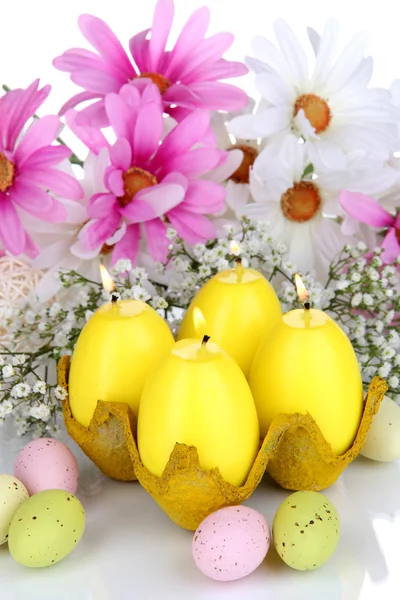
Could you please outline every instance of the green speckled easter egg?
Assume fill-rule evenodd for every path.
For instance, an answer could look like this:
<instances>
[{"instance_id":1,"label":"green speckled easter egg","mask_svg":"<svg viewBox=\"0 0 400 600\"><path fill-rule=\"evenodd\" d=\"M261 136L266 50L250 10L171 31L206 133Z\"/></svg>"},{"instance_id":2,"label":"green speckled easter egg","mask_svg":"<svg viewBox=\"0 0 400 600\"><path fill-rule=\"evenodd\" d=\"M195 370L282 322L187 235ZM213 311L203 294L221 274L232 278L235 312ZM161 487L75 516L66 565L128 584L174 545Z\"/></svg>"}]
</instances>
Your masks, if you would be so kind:
<instances>
[{"instance_id":1,"label":"green speckled easter egg","mask_svg":"<svg viewBox=\"0 0 400 600\"><path fill-rule=\"evenodd\" d=\"M71 494L62 490L48 490L36 494L24 503L16 512L10 526L8 542L10 552L15 561L24 566L37 568L50 566L62 560L72 552L83 535L85 524L85 515L83 507L79 500Z\"/></svg>"},{"instance_id":2,"label":"green speckled easter egg","mask_svg":"<svg viewBox=\"0 0 400 600\"><path fill-rule=\"evenodd\" d=\"M273 537L276 550L287 565L298 570L313 570L323 565L333 554L337 546L340 535L340 523L337 511L329 499L322 494L312 491L300 491L289 496L280 506L275 516L273 524Z\"/></svg>"}]
</instances>

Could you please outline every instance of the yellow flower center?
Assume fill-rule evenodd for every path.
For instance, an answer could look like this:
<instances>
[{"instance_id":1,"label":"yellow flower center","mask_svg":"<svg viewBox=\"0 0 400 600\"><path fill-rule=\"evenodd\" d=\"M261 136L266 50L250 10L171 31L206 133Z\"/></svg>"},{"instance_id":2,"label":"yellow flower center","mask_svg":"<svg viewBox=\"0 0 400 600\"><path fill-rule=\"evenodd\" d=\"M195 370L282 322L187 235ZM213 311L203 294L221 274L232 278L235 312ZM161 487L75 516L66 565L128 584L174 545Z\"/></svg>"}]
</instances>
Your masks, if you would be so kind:
<instances>
[{"instance_id":1,"label":"yellow flower center","mask_svg":"<svg viewBox=\"0 0 400 600\"><path fill-rule=\"evenodd\" d=\"M297 97L294 107L294 116L296 116L301 109L303 109L306 117L314 129L317 134L324 132L329 126L331 119L331 112L327 101L314 94L305 94Z\"/></svg>"},{"instance_id":2,"label":"yellow flower center","mask_svg":"<svg viewBox=\"0 0 400 600\"><path fill-rule=\"evenodd\" d=\"M138 167L131 167L123 174L124 188L124 196L117 198L121 206L125 206L130 203L136 194L143 189L157 184L157 180L155 176L143 169Z\"/></svg>"},{"instance_id":3,"label":"yellow flower center","mask_svg":"<svg viewBox=\"0 0 400 600\"><path fill-rule=\"evenodd\" d=\"M150 73L143 73L136 77L137 78L146 78L151 80L158 88L161 94L165 93L171 86L171 83L167 78L160 74L154 73L148 72Z\"/></svg>"},{"instance_id":4,"label":"yellow flower center","mask_svg":"<svg viewBox=\"0 0 400 600\"><path fill-rule=\"evenodd\" d=\"M15 172L15 165L10 161L0 152L0 191L5 192L12 184L14 180Z\"/></svg>"},{"instance_id":5,"label":"yellow flower center","mask_svg":"<svg viewBox=\"0 0 400 600\"><path fill-rule=\"evenodd\" d=\"M250 174L250 170L254 163L258 155L258 151L253 147L247 145L241 144L231 146L230 150L237 149L241 150L243 153L243 158L241 163L237 170L229 178L236 183L240 184L244 184L249 183Z\"/></svg>"},{"instance_id":6,"label":"yellow flower center","mask_svg":"<svg viewBox=\"0 0 400 600\"><path fill-rule=\"evenodd\" d=\"M321 198L317 188L312 182L301 182L294 185L294 186L286 191L281 198L281 206L284 216L289 220L300 223L306 222L313 218L319 210L321 205Z\"/></svg>"}]
</instances>

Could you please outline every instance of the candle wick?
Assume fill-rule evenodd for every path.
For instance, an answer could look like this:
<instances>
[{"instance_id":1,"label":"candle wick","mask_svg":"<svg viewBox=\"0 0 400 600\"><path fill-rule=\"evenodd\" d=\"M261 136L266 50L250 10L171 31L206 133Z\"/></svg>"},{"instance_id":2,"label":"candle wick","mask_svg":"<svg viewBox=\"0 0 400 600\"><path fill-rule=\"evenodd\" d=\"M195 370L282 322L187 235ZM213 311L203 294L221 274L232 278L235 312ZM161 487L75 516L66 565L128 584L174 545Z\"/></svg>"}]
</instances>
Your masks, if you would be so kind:
<instances>
[{"instance_id":1,"label":"candle wick","mask_svg":"<svg viewBox=\"0 0 400 600\"><path fill-rule=\"evenodd\" d=\"M119 298L119 294L116 291L111 294L111 301L112 303L116 303L117 302Z\"/></svg>"},{"instance_id":2,"label":"candle wick","mask_svg":"<svg viewBox=\"0 0 400 600\"><path fill-rule=\"evenodd\" d=\"M310 309L310 303L311 302L308 301L304 302L304 309L307 311L311 310Z\"/></svg>"},{"instance_id":3,"label":"candle wick","mask_svg":"<svg viewBox=\"0 0 400 600\"><path fill-rule=\"evenodd\" d=\"M201 347L205 347L210 338L210 336L206 335L204 335L202 341L201 345L203 346Z\"/></svg>"},{"instance_id":4,"label":"candle wick","mask_svg":"<svg viewBox=\"0 0 400 600\"><path fill-rule=\"evenodd\" d=\"M243 273L243 268L242 261L241 257L237 257L236 259L235 257L236 269L237 279L239 283L242 281Z\"/></svg>"}]
</instances>

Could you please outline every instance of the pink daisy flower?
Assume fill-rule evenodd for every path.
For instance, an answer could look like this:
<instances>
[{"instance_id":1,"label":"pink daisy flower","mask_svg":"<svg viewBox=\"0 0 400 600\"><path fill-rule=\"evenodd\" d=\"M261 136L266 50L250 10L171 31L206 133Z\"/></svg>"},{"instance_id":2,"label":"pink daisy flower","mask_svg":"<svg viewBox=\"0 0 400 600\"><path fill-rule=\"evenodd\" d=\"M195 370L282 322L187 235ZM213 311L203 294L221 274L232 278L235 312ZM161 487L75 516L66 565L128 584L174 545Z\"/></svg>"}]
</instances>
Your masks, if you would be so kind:
<instances>
[{"instance_id":1,"label":"pink daisy flower","mask_svg":"<svg viewBox=\"0 0 400 600\"><path fill-rule=\"evenodd\" d=\"M381 246L384 250L382 256L382 260L386 263L390 263L394 262L396 258L400 256L400 212L396 217L391 214L379 204L376 200L361 193L345 191L341 193L339 200L342 207L349 215L358 221L380 229L386 229L386 234Z\"/></svg>"},{"instance_id":2,"label":"pink daisy flower","mask_svg":"<svg viewBox=\"0 0 400 600\"><path fill-rule=\"evenodd\" d=\"M217 237L215 227L205 215L218 213L223 207L225 194L223 186L200 177L227 161L228 153L209 147L200 147L204 137L209 131L209 111L198 110L186 117L163 138L163 112L160 95L156 86L150 83L141 95L136 87L129 85L122 86L119 94L110 94L105 97L105 111L117 139L113 146L109 144L100 130L90 126L76 124L76 111L67 113L67 121L71 128L94 153L100 156L107 154L106 166L98 183L98 192L88 200L88 213L90 220L81 231L83 247L88 252L109 245L112 239L113 264L120 258L129 258L135 263L142 235L147 239L147 247L154 260L166 261L169 241L166 237L166 222L171 225L186 242L193 244Z\"/></svg>"},{"instance_id":3,"label":"pink daisy flower","mask_svg":"<svg viewBox=\"0 0 400 600\"><path fill-rule=\"evenodd\" d=\"M173 21L174 11L173 0L158 0L155 9L152 27L134 36L129 43L130 50L134 63L130 59L112 30L99 18L89 15L80 15L78 22L81 32L96 52L80 48L71 49L53 60L53 64L57 69L70 73L71 80L86 90L72 98L61 108L61 114L85 101L98 100L81 111L90 122L99 126L107 125L104 101L106 94L118 91L125 84L131 82L141 86L146 85L150 80L157 85L162 95L164 111L172 114L178 121L196 108L232 111L242 108L248 103L247 94L237 87L224 83L219 80L245 75L248 71L244 64L223 59L223 55L235 40L232 33L219 33L205 38L211 14L206 6L194 12L182 30L172 50L167 51L166 46Z\"/></svg>"},{"instance_id":4,"label":"pink daisy flower","mask_svg":"<svg viewBox=\"0 0 400 600\"><path fill-rule=\"evenodd\" d=\"M26 90L19 89L8 92L0 100L0 240L7 251L14 255L25 253L32 258L38 253L38 249L21 223L21 216L24 211L41 220L55 223L65 219L66 214L62 204L53 197L50 192L66 198L76 200L81 198L83 194L81 187L75 178L55 168L60 163L71 155L71 151L65 146L51 146L60 129L60 119L56 116L46 116L40 119L35 119L23 134L23 128L48 96L51 88L47 86L39 90L39 80L35 80Z\"/></svg>"}]
</instances>

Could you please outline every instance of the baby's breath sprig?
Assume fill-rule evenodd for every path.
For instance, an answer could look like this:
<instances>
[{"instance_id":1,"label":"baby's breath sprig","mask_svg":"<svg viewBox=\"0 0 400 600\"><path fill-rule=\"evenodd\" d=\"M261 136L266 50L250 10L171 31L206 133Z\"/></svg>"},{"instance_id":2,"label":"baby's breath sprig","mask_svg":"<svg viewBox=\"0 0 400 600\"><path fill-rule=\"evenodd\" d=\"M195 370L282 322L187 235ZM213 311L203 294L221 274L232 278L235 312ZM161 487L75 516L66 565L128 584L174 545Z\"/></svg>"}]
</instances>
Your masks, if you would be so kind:
<instances>
[{"instance_id":1,"label":"baby's breath sprig","mask_svg":"<svg viewBox=\"0 0 400 600\"><path fill-rule=\"evenodd\" d=\"M74 271L62 271L59 275L65 292L51 306L40 304L36 298L30 297L25 304L0 312L0 331L6 331L0 342L0 424L7 418L13 419L20 435L30 432L36 435L55 434L59 427L57 418L65 392L57 386L55 375L57 360L64 355L71 355L83 326L98 307L112 298L99 284ZM167 233L170 243L167 265L156 264L148 271L141 267L133 267L129 259L119 260L111 271L119 298L141 300L148 303L166 319L172 331L176 334L184 313L198 290L216 273L233 265L239 254L244 265L261 271L276 289L284 311L300 306L293 281L296 266L287 260L285 246L275 242L270 234L268 225L243 219L239 231L231 228L226 237L188 247L171 227ZM356 248L345 247L330 266L328 279L325 283L317 282L308 274L301 273L314 307L321 308L330 314L349 336L361 365L365 388L375 374L379 374L388 381L389 396L400 403L400 297L399 264L387 265L382 264L380 248L369 254L362 242Z\"/></svg>"}]
</instances>

